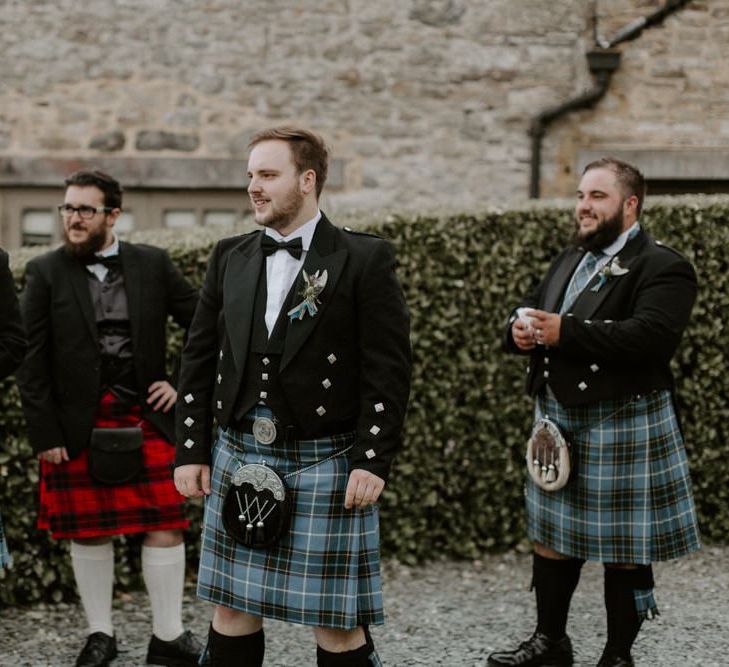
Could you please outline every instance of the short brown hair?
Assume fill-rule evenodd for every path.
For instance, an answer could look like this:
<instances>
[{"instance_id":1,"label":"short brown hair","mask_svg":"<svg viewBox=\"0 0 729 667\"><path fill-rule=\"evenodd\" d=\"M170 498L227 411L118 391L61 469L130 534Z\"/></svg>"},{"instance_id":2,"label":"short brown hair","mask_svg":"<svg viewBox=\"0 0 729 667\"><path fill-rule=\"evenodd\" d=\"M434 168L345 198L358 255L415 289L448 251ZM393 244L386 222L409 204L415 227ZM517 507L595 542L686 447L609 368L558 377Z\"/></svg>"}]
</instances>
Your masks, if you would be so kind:
<instances>
[{"instance_id":1,"label":"short brown hair","mask_svg":"<svg viewBox=\"0 0 729 667\"><path fill-rule=\"evenodd\" d=\"M600 168L609 169L615 173L616 179L622 190L625 197L627 198L634 195L638 198L637 212L637 216L640 216L647 191L645 179L639 169L625 162L613 157L603 157L588 164L583 171L583 175L590 170Z\"/></svg>"},{"instance_id":2,"label":"short brown hair","mask_svg":"<svg viewBox=\"0 0 729 667\"><path fill-rule=\"evenodd\" d=\"M94 186L101 190L104 196L104 206L112 208L121 208L122 204L122 195L123 191L119 182L109 175L99 170L79 170L69 175L64 182L66 187L73 186L87 187L88 186Z\"/></svg>"},{"instance_id":3,"label":"short brown hair","mask_svg":"<svg viewBox=\"0 0 729 667\"><path fill-rule=\"evenodd\" d=\"M305 129L293 126L281 126L262 130L254 134L249 143L249 149L262 142L272 140L281 140L287 142L291 149L294 163L299 173L312 169L316 175L316 188L317 198L319 197L326 181L328 170L328 160L329 152L322 138L318 135Z\"/></svg>"}]
</instances>

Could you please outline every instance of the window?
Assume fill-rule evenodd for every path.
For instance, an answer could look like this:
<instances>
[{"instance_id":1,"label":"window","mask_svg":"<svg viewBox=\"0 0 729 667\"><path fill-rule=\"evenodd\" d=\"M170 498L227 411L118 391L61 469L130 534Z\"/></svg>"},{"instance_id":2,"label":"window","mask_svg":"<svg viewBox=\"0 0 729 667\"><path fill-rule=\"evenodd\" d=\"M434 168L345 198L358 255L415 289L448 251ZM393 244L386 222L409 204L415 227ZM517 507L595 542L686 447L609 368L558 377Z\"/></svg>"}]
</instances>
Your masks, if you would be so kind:
<instances>
[{"instance_id":1,"label":"window","mask_svg":"<svg viewBox=\"0 0 729 667\"><path fill-rule=\"evenodd\" d=\"M46 245L53 241L54 232L57 222L57 216L52 209L27 209L22 212L21 225L21 242L23 246Z\"/></svg>"},{"instance_id":2,"label":"window","mask_svg":"<svg viewBox=\"0 0 729 667\"><path fill-rule=\"evenodd\" d=\"M194 209L173 209L171 210L165 210L163 214L163 222L165 227L170 228L182 228L195 226L196 222L196 213Z\"/></svg>"}]
</instances>

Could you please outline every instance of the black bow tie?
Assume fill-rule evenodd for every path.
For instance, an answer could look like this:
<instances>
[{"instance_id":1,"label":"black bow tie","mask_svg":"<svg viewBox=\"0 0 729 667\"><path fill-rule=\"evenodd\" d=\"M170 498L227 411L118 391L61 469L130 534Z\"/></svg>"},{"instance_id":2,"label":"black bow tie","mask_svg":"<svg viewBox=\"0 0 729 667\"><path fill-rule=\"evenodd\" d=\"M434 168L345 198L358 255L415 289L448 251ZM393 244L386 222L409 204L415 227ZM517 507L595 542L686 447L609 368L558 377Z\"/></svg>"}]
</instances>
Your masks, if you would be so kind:
<instances>
[{"instance_id":1,"label":"black bow tie","mask_svg":"<svg viewBox=\"0 0 729 667\"><path fill-rule=\"evenodd\" d=\"M93 254L88 256L81 258L82 263L86 265L93 265L100 264L110 269L119 269L121 266L120 258L118 254L106 257L100 257Z\"/></svg>"},{"instance_id":2,"label":"black bow tie","mask_svg":"<svg viewBox=\"0 0 729 667\"><path fill-rule=\"evenodd\" d=\"M264 233L261 237L261 248L264 256L268 256L279 250L285 250L297 260L301 258L303 251L302 241L300 237L286 242L278 242L268 235Z\"/></svg>"}]
</instances>

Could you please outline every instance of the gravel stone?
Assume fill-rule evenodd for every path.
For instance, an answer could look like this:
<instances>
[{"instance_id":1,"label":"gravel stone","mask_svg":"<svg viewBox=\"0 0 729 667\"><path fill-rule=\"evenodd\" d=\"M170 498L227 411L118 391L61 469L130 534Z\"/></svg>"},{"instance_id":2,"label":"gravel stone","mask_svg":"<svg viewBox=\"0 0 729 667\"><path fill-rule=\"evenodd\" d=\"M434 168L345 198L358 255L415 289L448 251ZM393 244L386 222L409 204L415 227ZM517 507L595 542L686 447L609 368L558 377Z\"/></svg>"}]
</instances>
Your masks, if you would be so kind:
<instances>
[{"instance_id":1,"label":"gravel stone","mask_svg":"<svg viewBox=\"0 0 729 667\"><path fill-rule=\"evenodd\" d=\"M531 572L531 556L510 552L471 562L436 562L414 568L388 561L383 568L387 624L371 630L384 664L393 667L419 665L457 667L485 667L489 652L514 646L531 635L535 622L533 596L528 590ZM710 547L692 557L655 565L656 597L661 614L656 620L645 623L633 651L637 667L725 667L727 663L724 635L729 611L729 548ZM81 608L73 603L4 609L0 615L0 666L58 667L72 665L84 642L86 633ZM575 667L595 667L605 640L605 624L602 591L602 566L588 562L574 598L568 629L577 653ZM114 602L114 617L120 652L112 667L136 667L143 665L151 629L149 608L145 592L117 595ZM313 636L309 628L266 621L266 667L285 667L316 664ZM206 634L212 606L195 598L192 584L186 591L184 614L185 625L201 636Z\"/></svg>"}]
</instances>

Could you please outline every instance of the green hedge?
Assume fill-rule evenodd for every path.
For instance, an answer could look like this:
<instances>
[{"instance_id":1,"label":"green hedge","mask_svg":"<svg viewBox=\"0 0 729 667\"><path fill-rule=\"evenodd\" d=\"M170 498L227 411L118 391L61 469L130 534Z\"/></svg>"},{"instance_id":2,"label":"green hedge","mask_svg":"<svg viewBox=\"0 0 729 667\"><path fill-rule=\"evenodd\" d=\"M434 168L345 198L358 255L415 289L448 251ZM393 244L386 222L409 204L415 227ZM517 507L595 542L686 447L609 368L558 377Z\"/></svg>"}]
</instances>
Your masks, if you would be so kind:
<instances>
[{"instance_id":1,"label":"green hedge","mask_svg":"<svg viewBox=\"0 0 729 667\"><path fill-rule=\"evenodd\" d=\"M530 426L531 401L523 395L525 360L503 354L499 345L505 320L512 307L542 274L571 233L572 210L563 204L522 209L427 217L392 217L369 227L394 242L399 257L401 278L411 312L414 371L404 448L397 460L382 502L381 523L384 555L412 563L435 557L475 558L484 551L511 548L524 542L522 449ZM685 253L696 265L701 287L692 322L674 363L703 535L710 541L729 540L729 489L724 461L729 453L729 377L726 373L729 333L724 321L729 310L727 251L729 247L729 199L701 197L659 200L647 209L642 223L655 237ZM34 528L37 502L37 464L25 442L17 392L9 380L1 393L0 424L5 432L5 447L0 456L0 502L16 567L0 578L0 601L11 602L67 598L74 595L66 543L55 543ZM182 240L161 234L144 240L168 246L173 259L196 284L200 284L213 239L204 232ZM131 538L118 553L118 574L123 586L135 585L138 571L138 540ZM198 531L193 531L188 547L190 564L195 568ZM20 265L30 252L24 251L13 259ZM192 508L195 527L199 527L199 508ZM179 331L171 336L179 346Z\"/></svg>"}]
</instances>

